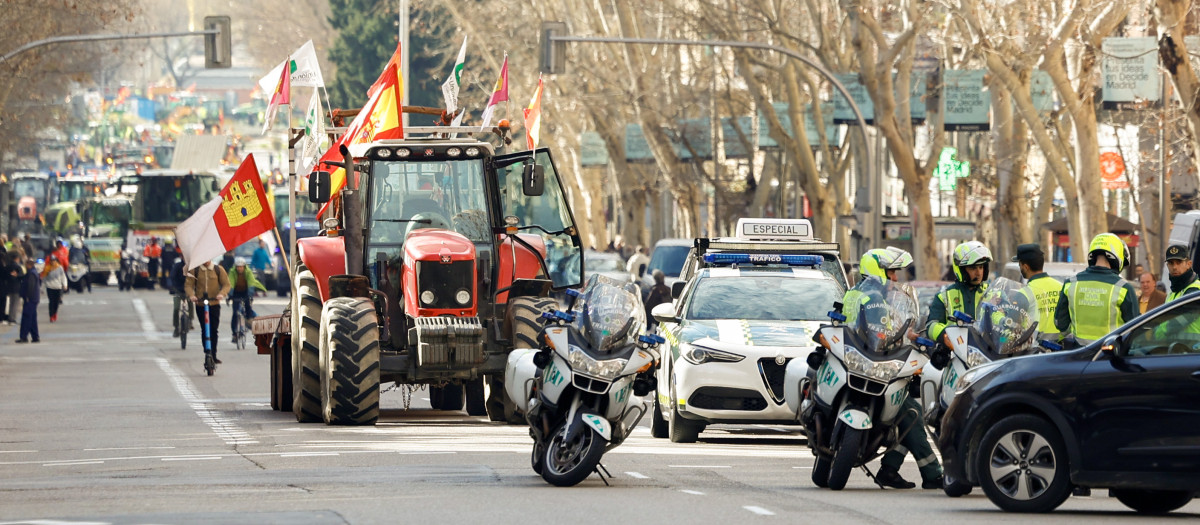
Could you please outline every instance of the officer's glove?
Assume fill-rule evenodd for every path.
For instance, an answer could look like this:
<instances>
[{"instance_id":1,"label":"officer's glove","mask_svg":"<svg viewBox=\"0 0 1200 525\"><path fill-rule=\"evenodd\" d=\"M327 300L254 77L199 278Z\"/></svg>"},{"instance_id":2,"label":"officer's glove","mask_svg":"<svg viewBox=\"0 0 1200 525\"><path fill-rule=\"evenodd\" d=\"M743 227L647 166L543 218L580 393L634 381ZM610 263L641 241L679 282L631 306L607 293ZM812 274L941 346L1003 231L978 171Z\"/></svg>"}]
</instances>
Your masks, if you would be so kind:
<instances>
[{"instance_id":1,"label":"officer's glove","mask_svg":"<svg viewBox=\"0 0 1200 525\"><path fill-rule=\"evenodd\" d=\"M949 348L943 344L938 344L931 353L930 356L929 364L936 369L941 370L950 362L951 352Z\"/></svg>"}]
</instances>

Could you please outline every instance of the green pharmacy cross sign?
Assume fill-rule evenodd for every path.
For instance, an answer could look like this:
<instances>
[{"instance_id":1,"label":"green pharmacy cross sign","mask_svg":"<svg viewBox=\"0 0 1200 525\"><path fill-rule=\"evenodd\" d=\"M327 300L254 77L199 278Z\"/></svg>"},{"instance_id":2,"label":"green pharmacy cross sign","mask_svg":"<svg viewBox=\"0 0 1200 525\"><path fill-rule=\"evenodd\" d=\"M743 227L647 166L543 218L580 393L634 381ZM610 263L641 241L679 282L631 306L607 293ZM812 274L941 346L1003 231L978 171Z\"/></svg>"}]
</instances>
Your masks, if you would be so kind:
<instances>
[{"instance_id":1,"label":"green pharmacy cross sign","mask_svg":"<svg viewBox=\"0 0 1200 525\"><path fill-rule=\"evenodd\" d=\"M934 171L934 176L938 181L940 191L952 191L956 189L956 180L959 178L965 178L969 176L970 172L970 165L969 161L957 161L957 148L949 147L945 147L941 152L938 163Z\"/></svg>"}]
</instances>

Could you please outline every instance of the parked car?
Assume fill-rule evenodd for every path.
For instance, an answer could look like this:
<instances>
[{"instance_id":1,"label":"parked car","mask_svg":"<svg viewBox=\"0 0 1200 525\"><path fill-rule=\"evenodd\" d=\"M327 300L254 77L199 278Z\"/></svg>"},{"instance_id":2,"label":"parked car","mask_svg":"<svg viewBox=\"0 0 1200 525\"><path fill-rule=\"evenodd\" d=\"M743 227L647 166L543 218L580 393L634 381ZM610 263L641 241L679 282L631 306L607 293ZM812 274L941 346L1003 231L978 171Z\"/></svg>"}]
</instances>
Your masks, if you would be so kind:
<instances>
[{"instance_id":1,"label":"parked car","mask_svg":"<svg viewBox=\"0 0 1200 525\"><path fill-rule=\"evenodd\" d=\"M678 281L685 262L693 245L693 239L681 238L668 238L659 240L655 245L650 255L650 261L640 281L643 294L643 299L655 283L653 276L654 270L661 270L666 277L665 284L669 287Z\"/></svg>"},{"instance_id":2,"label":"parked car","mask_svg":"<svg viewBox=\"0 0 1200 525\"><path fill-rule=\"evenodd\" d=\"M627 283L632 281L631 275L626 270L626 262L618 253L601 252L589 250L583 253L585 275L601 274L621 282Z\"/></svg>"},{"instance_id":3,"label":"parked car","mask_svg":"<svg viewBox=\"0 0 1200 525\"><path fill-rule=\"evenodd\" d=\"M1165 513L1186 505L1200 489L1200 370L1200 294L1190 294L1137 317L1095 343L1076 350L1007 359L970 369L957 383L958 392L942 421L938 442L945 468L947 495L958 496L980 485L990 500L1005 511L1046 512L1058 507L1076 488L1106 489L1123 504L1141 513Z\"/></svg>"},{"instance_id":4,"label":"parked car","mask_svg":"<svg viewBox=\"0 0 1200 525\"><path fill-rule=\"evenodd\" d=\"M785 369L790 361L805 358L817 347L812 338L835 301L840 300L845 292L843 285L821 268L823 259L816 255L780 255L770 264L752 262L753 254L728 254L720 267L706 267L689 280L677 301L654 307L652 316L661 323L658 331L667 341L661 349L662 360L656 372L657 393L652 411L652 435L676 442L694 442L708 423L758 423L797 424L795 412L786 405L784 394Z\"/></svg>"}]
</instances>

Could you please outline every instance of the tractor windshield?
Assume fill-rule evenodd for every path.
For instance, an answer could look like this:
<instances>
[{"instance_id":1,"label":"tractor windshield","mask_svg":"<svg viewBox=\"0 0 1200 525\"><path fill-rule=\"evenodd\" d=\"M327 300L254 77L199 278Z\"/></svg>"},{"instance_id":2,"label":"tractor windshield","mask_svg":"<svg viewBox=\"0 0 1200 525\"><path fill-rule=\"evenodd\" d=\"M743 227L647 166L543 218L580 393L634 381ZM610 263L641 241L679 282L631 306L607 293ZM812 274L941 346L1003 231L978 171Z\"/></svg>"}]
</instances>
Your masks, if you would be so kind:
<instances>
[{"instance_id":1,"label":"tractor windshield","mask_svg":"<svg viewBox=\"0 0 1200 525\"><path fill-rule=\"evenodd\" d=\"M442 228L454 230L474 242L488 242L490 237L482 162L478 159L462 160L412 161L375 161L372 167L368 245L398 255L398 246L402 245L409 232L422 228Z\"/></svg>"},{"instance_id":2,"label":"tractor windshield","mask_svg":"<svg viewBox=\"0 0 1200 525\"><path fill-rule=\"evenodd\" d=\"M546 248L546 262L554 288L577 287L582 284L583 273L582 249L562 187L548 150L543 148L536 150L536 155L524 152L496 157L497 177L504 217L516 217L520 234L531 234L541 236ZM531 160L544 169L544 189L541 195L526 195L523 189L523 173L525 164Z\"/></svg>"}]
</instances>

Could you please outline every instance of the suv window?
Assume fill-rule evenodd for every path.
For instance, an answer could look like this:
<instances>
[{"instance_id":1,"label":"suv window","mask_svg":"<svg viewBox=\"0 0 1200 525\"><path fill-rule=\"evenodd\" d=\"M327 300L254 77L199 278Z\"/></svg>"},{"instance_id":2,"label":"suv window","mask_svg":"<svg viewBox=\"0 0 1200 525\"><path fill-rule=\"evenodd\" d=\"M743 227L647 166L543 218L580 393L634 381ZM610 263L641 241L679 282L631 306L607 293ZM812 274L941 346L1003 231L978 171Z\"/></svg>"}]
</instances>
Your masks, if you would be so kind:
<instances>
[{"instance_id":1,"label":"suv window","mask_svg":"<svg viewBox=\"0 0 1200 525\"><path fill-rule=\"evenodd\" d=\"M1165 312L1143 325L1130 332L1128 355L1132 357L1183 354L1200 354L1200 302L1193 302Z\"/></svg>"},{"instance_id":2,"label":"suv window","mask_svg":"<svg viewBox=\"0 0 1200 525\"><path fill-rule=\"evenodd\" d=\"M650 275L655 270L660 270L668 277L679 277L691 247L690 245L660 245L655 248L650 261L645 271L645 275Z\"/></svg>"}]
</instances>

